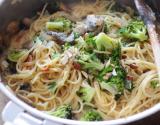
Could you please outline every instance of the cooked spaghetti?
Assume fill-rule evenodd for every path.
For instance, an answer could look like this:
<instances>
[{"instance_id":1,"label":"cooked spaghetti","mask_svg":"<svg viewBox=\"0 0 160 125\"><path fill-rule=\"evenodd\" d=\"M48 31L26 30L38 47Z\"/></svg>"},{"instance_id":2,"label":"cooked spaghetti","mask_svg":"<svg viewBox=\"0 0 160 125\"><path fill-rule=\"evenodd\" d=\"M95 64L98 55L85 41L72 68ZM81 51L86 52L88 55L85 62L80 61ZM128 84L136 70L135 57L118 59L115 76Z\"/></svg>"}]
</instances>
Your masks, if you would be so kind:
<instances>
[{"instance_id":1,"label":"cooked spaghetti","mask_svg":"<svg viewBox=\"0 0 160 125\"><path fill-rule=\"evenodd\" d=\"M84 1L78 5L74 5L69 12L61 11L52 14L48 14L46 9L47 5L44 8L38 19L33 22L29 29L24 32L20 42L17 44L17 39L20 33L12 38L12 42L7 55L2 62L3 71L6 72L4 77L7 84L19 98L36 108L54 116L65 118L89 121L107 120L125 117L141 112L151 107L160 101L160 92L157 73L151 46L149 42L145 25L138 17L134 16L132 11L116 10L113 1L109 1L98 0L94 3L88 3ZM13 70L13 62L16 68L15 73L7 72L11 66Z\"/></svg>"}]
</instances>

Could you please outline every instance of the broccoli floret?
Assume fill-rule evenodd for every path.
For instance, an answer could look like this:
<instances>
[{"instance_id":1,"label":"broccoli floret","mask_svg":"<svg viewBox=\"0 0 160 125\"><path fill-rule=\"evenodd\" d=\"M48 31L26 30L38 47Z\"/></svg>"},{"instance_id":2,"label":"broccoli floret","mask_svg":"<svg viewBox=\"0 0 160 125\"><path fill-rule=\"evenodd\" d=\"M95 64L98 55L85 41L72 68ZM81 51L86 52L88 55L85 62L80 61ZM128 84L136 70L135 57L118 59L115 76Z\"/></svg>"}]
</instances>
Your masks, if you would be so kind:
<instances>
[{"instance_id":1,"label":"broccoli floret","mask_svg":"<svg viewBox=\"0 0 160 125\"><path fill-rule=\"evenodd\" d=\"M93 70L91 71L95 70L99 70L98 71L102 70L104 66L103 65L101 62L94 53L91 54L87 52L81 52L81 53L78 57L77 62L81 64L83 69Z\"/></svg>"},{"instance_id":2,"label":"broccoli floret","mask_svg":"<svg viewBox=\"0 0 160 125\"><path fill-rule=\"evenodd\" d=\"M83 121L102 121L103 120L102 116L96 111L91 109L90 110L85 112L81 117L80 120Z\"/></svg>"},{"instance_id":3,"label":"broccoli floret","mask_svg":"<svg viewBox=\"0 0 160 125\"><path fill-rule=\"evenodd\" d=\"M49 114L57 117L68 119L71 119L72 117L72 109L70 105L64 105L60 106L53 112Z\"/></svg>"},{"instance_id":4,"label":"broccoli floret","mask_svg":"<svg viewBox=\"0 0 160 125\"><path fill-rule=\"evenodd\" d=\"M26 50L18 50L12 49L14 50L9 51L8 58L8 60L13 62L17 62L19 59L20 58L28 51Z\"/></svg>"},{"instance_id":5,"label":"broccoli floret","mask_svg":"<svg viewBox=\"0 0 160 125\"><path fill-rule=\"evenodd\" d=\"M116 95L120 95L123 94L123 90L125 89L126 85L126 77L127 75L125 71L120 62L121 54L121 49L119 44L118 47L112 51L111 60L111 64L103 69L99 74L98 77L101 88L106 90L110 92L112 94L116 96ZM126 89L128 89L127 87Z\"/></svg>"},{"instance_id":6,"label":"broccoli floret","mask_svg":"<svg viewBox=\"0 0 160 125\"><path fill-rule=\"evenodd\" d=\"M58 31L63 32L67 31L66 32L70 31L70 30L72 26L72 22L69 20L63 17L61 17L50 21L46 23L46 28L49 30Z\"/></svg>"},{"instance_id":7,"label":"broccoli floret","mask_svg":"<svg viewBox=\"0 0 160 125\"><path fill-rule=\"evenodd\" d=\"M100 84L101 88L104 89L108 90L108 91L114 95L121 94L122 94L123 91L125 87L125 82L126 74L124 70L120 65L118 66L112 67L111 65L108 67L104 68L104 70L102 70L99 76ZM104 79L105 75L107 75L107 73L108 73L112 74L107 78L109 79ZM115 74L113 73L114 71L115 73Z\"/></svg>"},{"instance_id":8,"label":"broccoli floret","mask_svg":"<svg viewBox=\"0 0 160 125\"><path fill-rule=\"evenodd\" d=\"M99 33L95 38L95 40L96 46L99 51L110 51L114 49L117 45L117 41L114 39L108 36L104 33Z\"/></svg>"},{"instance_id":9,"label":"broccoli floret","mask_svg":"<svg viewBox=\"0 0 160 125\"><path fill-rule=\"evenodd\" d=\"M77 39L76 40L77 44L76 44L78 48L79 48L86 51L91 53L92 52L94 51L92 50L105 51L112 51L115 47L116 49L118 41L117 40L112 38L108 36L104 33L100 33L96 36L94 36L90 33L88 36L87 34L84 40L82 37L80 37Z\"/></svg>"},{"instance_id":10,"label":"broccoli floret","mask_svg":"<svg viewBox=\"0 0 160 125\"><path fill-rule=\"evenodd\" d=\"M111 73L113 70L113 66L109 65L108 67L104 67L104 69L100 71L99 75L98 76L99 79L102 80L103 80L103 78L106 74L107 73Z\"/></svg>"},{"instance_id":11,"label":"broccoli floret","mask_svg":"<svg viewBox=\"0 0 160 125\"><path fill-rule=\"evenodd\" d=\"M81 36L76 39L75 38L76 45L75 46L81 50L92 53L95 48L96 50L95 37L91 34L93 33L89 33L85 34L85 39L82 37Z\"/></svg>"},{"instance_id":12,"label":"broccoli floret","mask_svg":"<svg viewBox=\"0 0 160 125\"><path fill-rule=\"evenodd\" d=\"M67 42L62 46L62 47L64 51L69 49L71 47L71 43Z\"/></svg>"},{"instance_id":13,"label":"broccoli floret","mask_svg":"<svg viewBox=\"0 0 160 125\"><path fill-rule=\"evenodd\" d=\"M116 48L114 49L113 49L111 57L111 63L113 63L115 65L119 65L121 56L121 45L118 43Z\"/></svg>"},{"instance_id":14,"label":"broccoli floret","mask_svg":"<svg viewBox=\"0 0 160 125\"><path fill-rule=\"evenodd\" d=\"M91 102L93 98L95 93L95 89L89 86L85 87L81 87L79 91L78 92L78 93L82 99L83 100L86 102Z\"/></svg>"},{"instance_id":15,"label":"broccoli floret","mask_svg":"<svg viewBox=\"0 0 160 125\"><path fill-rule=\"evenodd\" d=\"M80 34L77 32L73 32L74 36L74 39L76 39L80 37Z\"/></svg>"},{"instance_id":16,"label":"broccoli floret","mask_svg":"<svg viewBox=\"0 0 160 125\"><path fill-rule=\"evenodd\" d=\"M131 39L135 39L141 41L143 41L148 39L146 26L145 25L143 21L139 20L132 20L127 26L123 27L119 30L120 34L126 38Z\"/></svg>"},{"instance_id":17,"label":"broccoli floret","mask_svg":"<svg viewBox=\"0 0 160 125\"><path fill-rule=\"evenodd\" d=\"M81 52L78 57L77 62L81 64L83 69L85 69L95 71L99 71L104 67L102 61L103 63L105 58L106 60L107 56L108 55L100 54L94 54L97 53L93 51L97 49L95 41L96 41L96 38L92 36L94 35L89 34L91 35L86 35L88 36L84 39L81 37L80 36L77 40L76 38L76 43L77 49L78 47L81 51Z\"/></svg>"},{"instance_id":18,"label":"broccoli floret","mask_svg":"<svg viewBox=\"0 0 160 125\"><path fill-rule=\"evenodd\" d=\"M86 51L91 52L95 49L96 49L96 46L94 34L90 33L89 32L86 36L85 40L86 44L85 49Z\"/></svg>"},{"instance_id":19,"label":"broccoli floret","mask_svg":"<svg viewBox=\"0 0 160 125\"><path fill-rule=\"evenodd\" d=\"M123 93L124 87L124 80L117 76L112 76L109 80L105 82L106 81L102 81L100 84L100 86L104 89L108 90L111 94L115 95L119 94L117 95L121 95Z\"/></svg>"}]
</instances>

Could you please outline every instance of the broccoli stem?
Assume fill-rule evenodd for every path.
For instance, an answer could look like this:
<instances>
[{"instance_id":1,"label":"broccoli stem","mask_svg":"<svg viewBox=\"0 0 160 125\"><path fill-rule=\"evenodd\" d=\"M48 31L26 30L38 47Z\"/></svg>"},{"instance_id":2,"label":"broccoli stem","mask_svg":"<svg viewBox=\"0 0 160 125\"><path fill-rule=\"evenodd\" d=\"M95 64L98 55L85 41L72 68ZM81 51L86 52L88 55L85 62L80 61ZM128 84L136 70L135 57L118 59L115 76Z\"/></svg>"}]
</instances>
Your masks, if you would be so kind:
<instances>
[{"instance_id":1,"label":"broccoli stem","mask_svg":"<svg viewBox=\"0 0 160 125\"><path fill-rule=\"evenodd\" d=\"M103 69L103 64L95 62L91 61L93 62L87 62L80 60L77 61L81 64L82 64L84 69L88 69L99 70L99 71Z\"/></svg>"},{"instance_id":2,"label":"broccoli stem","mask_svg":"<svg viewBox=\"0 0 160 125\"><path fill-rule=\"evenodd\" d=\"M46 28L49 30L63 30L64 23L62 22L47 22L46 24Z\"/></svg>"}]
</instances>

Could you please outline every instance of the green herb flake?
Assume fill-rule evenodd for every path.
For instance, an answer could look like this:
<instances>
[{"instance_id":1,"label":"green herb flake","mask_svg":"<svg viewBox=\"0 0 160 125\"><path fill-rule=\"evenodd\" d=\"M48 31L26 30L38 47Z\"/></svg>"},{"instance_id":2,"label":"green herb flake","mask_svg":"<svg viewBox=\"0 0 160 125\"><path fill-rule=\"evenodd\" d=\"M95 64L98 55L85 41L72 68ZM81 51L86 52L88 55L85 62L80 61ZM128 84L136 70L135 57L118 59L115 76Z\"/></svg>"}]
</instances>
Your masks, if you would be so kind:
<instances>
[{"instance_id":1,"label":"green herb flake","mask_svg":"<svg viewBox=\"0 0 160 125\"><path fill-rule=\"evenodd\" d=\"M58 53L52 53L51 55L51 59L59 58L60 56L60 54Z\"/></svg>"},{"instance_id":2,"label":"green herb flake","mask_svg":"<svg viewBox=\"0 0 160 125\"><path fill-rule=\"evenodd\" d=\"M52 93L56 93L55 92L57 88L57 86L56 82L51 82L53 83L48 84L48 88Z\"/></svg>"},{"instance_id":3,"label":"green herb flake","mask_svg":"<svg viewBox=\"0 0 160 125\"><path fill-rule=\"evenodd\" d=\"M154 89L158 87L158 81L151 81L150 86Z\"/></svg>"}]
</instances>

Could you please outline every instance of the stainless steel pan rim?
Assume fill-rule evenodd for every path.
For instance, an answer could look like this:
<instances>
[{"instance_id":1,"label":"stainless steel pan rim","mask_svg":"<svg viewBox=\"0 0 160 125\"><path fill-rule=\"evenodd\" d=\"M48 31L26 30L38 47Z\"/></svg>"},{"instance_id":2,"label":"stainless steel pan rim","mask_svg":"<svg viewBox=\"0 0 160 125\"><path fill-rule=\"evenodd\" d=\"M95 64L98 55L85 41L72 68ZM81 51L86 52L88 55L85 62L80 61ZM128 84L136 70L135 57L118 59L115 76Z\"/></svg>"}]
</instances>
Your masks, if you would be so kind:
<instances>
[{"instance_id":1,"label":"stainless steel pan rim","mask_svg":"<svg viewBox=\"0 0 160 125\"><path fill-rule=\"evenodd\" d=\"M76 125L98 125L96 124L101 125L112 125L121 124L125 124L142 119L155 113L159 111L160 109L160 103L157 104L151 108L146 110L142 112L125 118L121 118L119 119L106 121L92 122L85 122L73 120L64 119L48 115L40 111L37 111L39 110L33 108L25 103L19 99L12 93L8 90L2 82L0 82L0 90L11 100L16 104L21 107L25 109L24 110L33 115L37 117L39 117L43 119L45 119L55 122L63 124Z\"/></svg>"}]
</instances>

